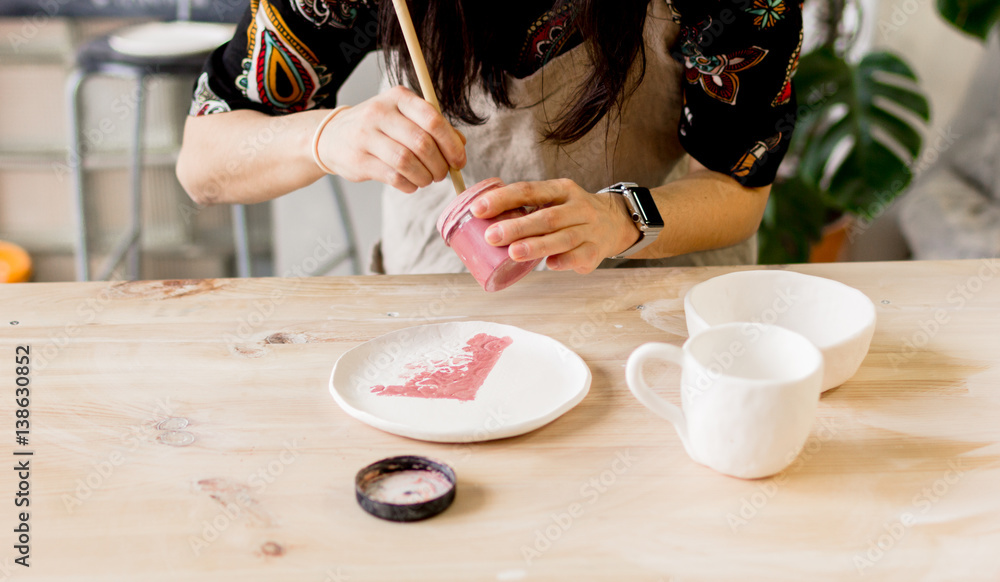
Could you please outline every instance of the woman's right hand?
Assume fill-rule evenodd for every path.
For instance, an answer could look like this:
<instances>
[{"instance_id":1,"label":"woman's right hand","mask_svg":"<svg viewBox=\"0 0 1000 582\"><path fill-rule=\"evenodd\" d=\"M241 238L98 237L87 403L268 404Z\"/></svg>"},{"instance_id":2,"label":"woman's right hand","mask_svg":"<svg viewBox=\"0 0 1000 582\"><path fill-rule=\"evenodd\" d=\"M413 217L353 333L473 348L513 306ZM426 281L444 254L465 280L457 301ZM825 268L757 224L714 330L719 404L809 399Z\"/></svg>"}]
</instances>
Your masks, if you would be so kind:
<instances>
[{"instance_id":1,"label":"woman's right hand","mask_svg":"<svg viewBox=\"0 0 1000 582\"><path fill-rule=\"evenodd\" d=\"M376 180L407 193L446 178L450 167L461 169L466 163L464 136L452 127L434 107L405 87L397 86L387 92L371 98L336 115L323 130L319 140L319 155L324 164L340 176L353 182Z\"/></svg>"}]
</instances>

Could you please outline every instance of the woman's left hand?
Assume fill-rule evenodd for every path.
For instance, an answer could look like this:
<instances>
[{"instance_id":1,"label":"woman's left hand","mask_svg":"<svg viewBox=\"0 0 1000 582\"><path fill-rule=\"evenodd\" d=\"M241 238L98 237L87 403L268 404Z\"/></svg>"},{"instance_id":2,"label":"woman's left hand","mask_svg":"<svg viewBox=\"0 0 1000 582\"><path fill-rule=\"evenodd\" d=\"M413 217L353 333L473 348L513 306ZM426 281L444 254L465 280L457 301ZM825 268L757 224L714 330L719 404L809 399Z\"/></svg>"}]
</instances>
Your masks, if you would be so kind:
<instances>
[{"instance_id":1,"label":"woman's left hand","mask_svg":"<svg viewBox=\"0 0 1000 582\"><path fill-rule=\"evenodd\" d=\"M486 230L486 241L495 246L510 245L508 253L513 260L522 262L547 257L547 267L553 270L573 270L581 274L593 271L604 258L613 256L632 245L638 239L639 233L628 215L623 198L614 194L594 194L586 191L569 178L547 181L517 183L493 190L479 197L471 209L474 216L487 219L522 206L533 206L538 208L527 216L500 221Z\"/></svg>"}]
</instances>

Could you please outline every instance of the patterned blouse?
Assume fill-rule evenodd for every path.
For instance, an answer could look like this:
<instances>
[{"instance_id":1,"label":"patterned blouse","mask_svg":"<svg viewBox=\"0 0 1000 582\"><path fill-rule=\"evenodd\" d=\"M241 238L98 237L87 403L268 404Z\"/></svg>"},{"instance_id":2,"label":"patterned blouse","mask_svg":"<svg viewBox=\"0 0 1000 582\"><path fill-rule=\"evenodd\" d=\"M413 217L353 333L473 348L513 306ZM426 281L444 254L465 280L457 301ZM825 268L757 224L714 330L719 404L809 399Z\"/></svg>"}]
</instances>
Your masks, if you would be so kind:
<instances>
[{"instance_id":1,"label":"patterned blouse","mask_svg":"<svg viewBox=\"0 0 1000 582\"><path fill-rule=\"evenodd\" d=\"M801 0L671 0L671 9L681 29L672 53L684 65L684 106L678 129L680 141L687 152L707 168L732 176L748 187L771 184L787 148L796 119L796 103L790 80L797 64L802 40ZM208 59L196 87L190 115L199 116L239 109L251 109L274 115L335 106L336 92L366 54L378 48L377 0L251 0L233 40L217 49ZM504 36L506 45L496 48L497 63L512 76L522 78L540 69L549 60L579 44L583 38L574 24L579 8L572 0L507 0L498 11L496 23L504 29L523 32Z\"/></svg>"}]
</instances>

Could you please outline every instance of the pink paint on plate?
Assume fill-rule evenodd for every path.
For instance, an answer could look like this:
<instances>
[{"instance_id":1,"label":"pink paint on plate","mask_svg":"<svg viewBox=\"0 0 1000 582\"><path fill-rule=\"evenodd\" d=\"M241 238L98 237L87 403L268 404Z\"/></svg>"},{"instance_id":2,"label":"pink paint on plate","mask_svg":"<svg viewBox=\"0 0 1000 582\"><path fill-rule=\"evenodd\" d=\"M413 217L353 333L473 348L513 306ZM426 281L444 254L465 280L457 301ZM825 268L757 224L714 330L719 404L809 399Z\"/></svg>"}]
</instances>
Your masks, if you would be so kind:
<instances>
[{"instance_id":1,"label":"pink paint on plate","mask_svg":"<svg viewBox=\"0 0 1000 582\"><path fill-rule=\"evenodd\" d=\"M472 401L504 351L514 341L509 337L497 337L484 333L479 333L468 340L461 355L445 360L433 361L428 364L413 364L407 366L418 371L406 380L404 385L379 385L371 388L371 393L386 396L404 396L421 398L452 399L464 401Z\"/></svg>"}]
</instances>

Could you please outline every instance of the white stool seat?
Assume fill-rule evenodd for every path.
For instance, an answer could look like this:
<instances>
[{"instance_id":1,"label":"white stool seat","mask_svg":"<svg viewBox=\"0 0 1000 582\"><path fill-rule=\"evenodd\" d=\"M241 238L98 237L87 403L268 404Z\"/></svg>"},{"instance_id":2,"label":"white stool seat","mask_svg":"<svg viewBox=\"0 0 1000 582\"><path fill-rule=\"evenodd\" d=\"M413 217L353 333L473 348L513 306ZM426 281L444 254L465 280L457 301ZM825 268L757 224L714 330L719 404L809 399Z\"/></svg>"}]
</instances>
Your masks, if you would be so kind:
<instances>
[{"instance_id":1,"label":"white stool seat","mask_svg":"<svg viewBox=\"0 0 1000 582\"><path fill-rule=\"evenodd\" d=\"M127 27L117 31L109 37L108 41L111 48L122 54L145 57L160 56L180 56L207 53L231 39L235 31L235 25L217 23L182 21L152 22Z\"/></svg>"}]
</instances>

